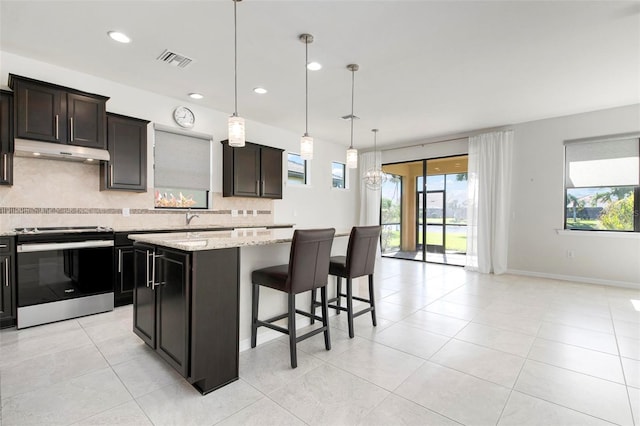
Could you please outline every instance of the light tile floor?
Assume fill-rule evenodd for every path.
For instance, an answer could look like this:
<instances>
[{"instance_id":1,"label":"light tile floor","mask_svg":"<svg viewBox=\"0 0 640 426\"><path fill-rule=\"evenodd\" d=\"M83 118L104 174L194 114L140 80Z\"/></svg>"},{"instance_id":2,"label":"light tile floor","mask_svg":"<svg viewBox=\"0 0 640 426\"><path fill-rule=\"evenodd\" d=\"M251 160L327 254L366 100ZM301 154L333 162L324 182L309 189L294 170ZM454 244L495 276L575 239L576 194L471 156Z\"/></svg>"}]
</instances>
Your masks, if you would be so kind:
<instances>
[{"instance_id":1,"label":"light tile floor","mask_svg":"<svg viewBox=\"0 0 640 426\"><path fill-rule=\"evenodd\" d=\"M298 369L290 369L286 337L277 339L240 353L240 380L203 397L131 333L132 307L119 308L112 312L18 331L11 329L0 332L0 392L2 425L366 425L412 424L417 425L640 425L640 312L635 311L630 300L640 298L640 291L510 275L494 276L465 272L462 268L383 258L377 267L378 327L372 328L369 314L356 318L356 338L348 339L344 314L332 317L332 351L325 351L321 334L299 344ZM358 280L355 293L366 292L365 280Z\"/></svg>"}]
</instances>

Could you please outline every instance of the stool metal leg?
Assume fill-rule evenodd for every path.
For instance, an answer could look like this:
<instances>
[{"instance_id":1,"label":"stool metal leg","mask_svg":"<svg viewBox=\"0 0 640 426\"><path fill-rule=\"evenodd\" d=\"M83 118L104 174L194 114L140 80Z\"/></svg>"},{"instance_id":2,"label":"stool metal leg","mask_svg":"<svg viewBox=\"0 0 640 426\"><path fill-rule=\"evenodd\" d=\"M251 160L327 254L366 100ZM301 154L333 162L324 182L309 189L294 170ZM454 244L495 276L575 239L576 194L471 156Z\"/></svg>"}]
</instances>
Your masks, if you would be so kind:
<instances>
[{"instance_id":1,"label":"stool metal leg","mask_svg":"<svg viewBox=\"0 0 640 426\"><path fill-rule=\"evenodd\" d=\"M258 313L259 291L259 285L252 282L252 308L251 331L251 347L255 349L257 342L257 329Z\"/></svg>"},{"instance_id":2,"label":"stool metal leg","mask_svg":"<svg viewBox=\"0 0 640 426\"><path fill-rule=\"evenodd\" d=\"M352 281L351 277L346 279L347 293L347 311L348 323L349 337L352 338L354 337L354 327L353 323L354 319L353 312L352 286Z\"/></svg>"},{"instance_id":3,"label":"stool metal leg","mask_svg":"<svg viewBox=\"0 0 640 426\"><path fill-rule=\"evenodd\" d=\"M296 337L295 304L295 294L288 294L288 326L290 349L291 365L292 369L297 367Z\"/></svg>"},{"instance_id":4,"label":"stool metal leg","mask_svg":"<svg viewBox=\"0 0 640 426\"><path fill-rule=\"evenodd\" d=\"M327 290L326 286L323 286L320 291L321 291L322 314L323 322L323 327L325 327L324 335L325 345L326 350L331 350L330 334L328 316L328 305Z\"/></svg>"},{"instance_id":5,"label":"stool metal leg","mask_svg":"<svg viewBox=\"0 0 640 426\"><path fill-rule=\"evenodd\" d=\"M371 313L372 321L373 326L377 326L376 314L375 309L375 302L374 289L373 285L374 281L373 274L372 274L368 276L369 280L369 297L371 309Z\"/></svg>"}]
</instances>

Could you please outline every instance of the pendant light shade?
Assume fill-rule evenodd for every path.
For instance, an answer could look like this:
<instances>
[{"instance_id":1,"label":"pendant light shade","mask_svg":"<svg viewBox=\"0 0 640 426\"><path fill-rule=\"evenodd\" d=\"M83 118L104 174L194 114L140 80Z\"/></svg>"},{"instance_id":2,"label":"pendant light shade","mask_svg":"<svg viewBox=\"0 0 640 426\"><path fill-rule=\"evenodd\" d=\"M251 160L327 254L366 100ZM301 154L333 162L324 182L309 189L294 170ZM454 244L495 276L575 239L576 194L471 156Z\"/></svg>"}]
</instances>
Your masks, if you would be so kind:
<instances>
[{"instance_id":1,"label":"pendant light shade","mask_svg":"<svg viewBox=\"0 0 640 426\"><path fill-rule=\"evenodd\" d=\"M347 150L346 155L346 167L350 169L356 169L358 166L358 150L351 147Z\"/></svg>"},{"instance_id":2,"label":"pendant light shade","mask_svg":"<svg viewBox=\"0 0 640 426\"><path fill-rule=\"evenodd\" d=\"M351 105L350 125L351 129L350 146L347 151L346 160L346 167L350 169L356 169L358 166L358 151L353 146L353 127L355 118L354 111L354 79L355 71L358 71L359 67L356 63L347 65L347 69L351 71L352 75Z\"/></svg>"},{"instance_id":3,"label":"pendant light shade","mask_svg":"<svg viewBox=\"0 0 640 426\"><path fill-rule=\"evenodd\" d=\"M378 129L371 129L374 134L374 166L366 171L363 176L363 180L367 188L371 190L379 190L384 180L384 174L382 170L378 167L378 163L377 158L378 158L377 145L377 135Z\"/></svg>"},{"instance_id":4,"label":"pendant light shade","mask_svg":"<svg viewBox=\"0 0 640 426\"><path fill-rule=\"evenodd\" d=\"M308 133L308 57L308 45L313 42L314 39L312 35L308 34L301 34L298 39L305 44L305 131L300 142L300 154L302 159L307 160L313 159L313 138Z\"/></svg>"},{"instance_id":5,"label":"pendant light shade","mask_svg":"<svg viewBox=\"0 0 640 426\"><path fill-rule=\"evenodd\" d=\"M234 111L233 115L228 118L228 142L231 147L245 147L245 122L243 118L238 116L237 107L237 30L237 15L236 11L237 3L242 0L232 0L234 3Z\"/></svg>"}]
</instances>

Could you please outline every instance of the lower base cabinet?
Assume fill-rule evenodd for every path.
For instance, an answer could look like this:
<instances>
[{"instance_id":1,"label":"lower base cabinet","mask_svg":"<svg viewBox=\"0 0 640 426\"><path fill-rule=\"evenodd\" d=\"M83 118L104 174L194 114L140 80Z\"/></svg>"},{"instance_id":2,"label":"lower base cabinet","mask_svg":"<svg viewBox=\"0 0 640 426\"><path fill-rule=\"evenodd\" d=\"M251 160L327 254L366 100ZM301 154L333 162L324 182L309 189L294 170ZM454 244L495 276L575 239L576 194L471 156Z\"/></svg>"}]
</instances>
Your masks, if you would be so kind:
<instances>
[{"instance_id":1,"label":"lower base cabinet","mask_svg":"<svg viewBox=\"0 0 640 426\"><path fill-rule=\"evenodd\" d=\"M0 328L13 327L16 323L16 291L14 246L15 246L13 237L0 238Z\"/></svg>"},{"instance_id":2,"label":"lower base cabinet","mask_svg":"<svg viewBox=\"0 0 640 426\"><path fill-rule=\"evenodd\" d=\"M207 393L238 379L239 325L239 248L189 252L142 244L134 244L134 292L133 327L136 334L203 394Z\"/></svg>"}]
</instances>

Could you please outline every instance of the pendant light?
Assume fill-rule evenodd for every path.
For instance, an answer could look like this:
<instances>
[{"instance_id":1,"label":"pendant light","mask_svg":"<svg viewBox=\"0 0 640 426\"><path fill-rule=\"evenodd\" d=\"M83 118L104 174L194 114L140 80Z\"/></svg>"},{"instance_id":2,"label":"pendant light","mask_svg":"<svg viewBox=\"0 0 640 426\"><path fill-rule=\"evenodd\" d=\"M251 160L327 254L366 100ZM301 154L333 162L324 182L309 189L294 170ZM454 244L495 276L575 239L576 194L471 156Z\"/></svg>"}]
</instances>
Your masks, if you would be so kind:
<instances>
[{"instance_id":1,"label":"pendant light","mask_svg":"<svg viewBox=\"0 0 640 426\"><path fill-rule=\"evenodd\" d=\"M353 148L353 126L355 117L354 112L354 76L356 71L358 71L359 67L357 64L349 64L346 68L352 72L352 80L351 103L351 113L350 117L351 123L351 129L350 146L346 154L346 167L350 169L356 169L358 166L358 153L357 149Z\"/></svg>"},{"instance_id":2,"label":"pendant light","mask_svg":"<svg viewBox=\"0 0 640 426\"><path fill-rule=\"evenodd\" d=\"M383 182L384 178L384 174L381 169L377 166L378 162L377 161L378 156L377 147L377 135L378 129L374 129L370 130L374 133L374 166L367 170L363 176L363 180L367 188L371 190L379 190Z\"/></svg>"},{"instance_id":3,"label":"pendant light","mask_svg":"<svg viewBox=\"0 0 640 426\"><path fill-rule=\"evenodd\" d=\"M313 138L308 133L308 62L308 45L313 42L314 39L312 35L308 34L303 34L299 36L301 42L305 43L305 131L300 142L300 153L302 159L307 160L311 160L313 157Z\"/></svg>"},{"instance_id":4,"label":"pendant light","mask_svg":"<svg viewBox=\"0 0 640 426\"><path fill-rule=\"evenodd\" d=\"M237 109L237 18L236 7L238 2L243 0L232 0L234 3L234 103L234 114L228 118L228 140L229 146L236 147L245 147L245 122L244 118L238 116Z\"/></svg>"}]
</instances>

